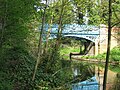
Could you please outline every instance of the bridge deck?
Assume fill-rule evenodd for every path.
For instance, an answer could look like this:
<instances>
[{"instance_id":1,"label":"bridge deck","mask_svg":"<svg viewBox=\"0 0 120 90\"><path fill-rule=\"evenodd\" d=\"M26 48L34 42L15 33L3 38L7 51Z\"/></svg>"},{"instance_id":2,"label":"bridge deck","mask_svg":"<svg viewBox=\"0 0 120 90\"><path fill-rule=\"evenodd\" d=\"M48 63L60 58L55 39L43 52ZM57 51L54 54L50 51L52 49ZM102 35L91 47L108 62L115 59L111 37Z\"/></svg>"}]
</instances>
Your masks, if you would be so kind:
<instances>
[{"instance_id":1,"label":"bridge deck","mask_svg":"<svg viewBox=\"0 0 120 90\"><path fill-rule=\"evenodd\" d=\"M71 24L67 24L63 26L62 35L64 37L72 37L83 38L89 40L93 42L95 42L96 38L97 40L100 34L100 28L96 26L90 25L85 25ZM51 29L50 34L49 40L50 39L52 39L57 37L58 27L58 25L56 24L54 24ZM47 24L44 26L45 32L43 33L46 33L50 27L51 26Z\"/></svg>"}]
</instances>

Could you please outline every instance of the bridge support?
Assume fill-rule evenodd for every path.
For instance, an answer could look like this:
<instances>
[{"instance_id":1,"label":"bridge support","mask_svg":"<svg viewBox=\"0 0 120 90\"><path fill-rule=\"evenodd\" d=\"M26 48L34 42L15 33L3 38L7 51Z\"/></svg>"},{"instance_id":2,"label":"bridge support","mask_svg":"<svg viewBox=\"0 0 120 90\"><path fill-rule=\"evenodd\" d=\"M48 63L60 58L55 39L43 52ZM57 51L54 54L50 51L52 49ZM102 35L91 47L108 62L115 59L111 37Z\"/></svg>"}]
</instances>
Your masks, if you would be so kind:
<instances>
[{"instance_id":1,"label":"bridge support","mask_svg":"<svg viewBox=\"0 0 120 90\"><path fill-rule=\"evenodd\" d=\"M98 42L95 42L95 56L98 55Z\"/></svg>"},{"instance_id":2,"label":"bridge support","mask_svg":"<svg viewBox=\"0 0 120 90\"><path fill-rule=\"evenodd\" d=\"M108 27L105 25L101 25L100 28L100 32L99 45L98 49L99 47L99 54L106 53L107 49L108 39ZM112 30L111 35L112 33L111 38L111 49L118 45L119 45L118 43L118 39L117 35L119 31L120 33L120 28L113 27Z\"/></svg>"}]
</instances>

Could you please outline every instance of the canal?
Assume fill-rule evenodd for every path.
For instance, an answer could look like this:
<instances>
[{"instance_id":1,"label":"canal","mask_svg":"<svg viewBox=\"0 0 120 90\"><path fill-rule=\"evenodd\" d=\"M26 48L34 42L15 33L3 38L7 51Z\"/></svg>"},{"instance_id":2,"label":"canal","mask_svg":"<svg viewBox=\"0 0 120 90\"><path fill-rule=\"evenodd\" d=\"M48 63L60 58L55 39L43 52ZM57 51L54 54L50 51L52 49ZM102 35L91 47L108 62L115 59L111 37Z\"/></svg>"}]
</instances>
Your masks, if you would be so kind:
<instances>
[{"instance_id":1,"label":"canal","mask_svg":"<svg viewBox=\"0 0 120 90\"><path fill-rule=\"evenodd\" d=\"M74 79L72 83L72 90L103 90L103 86L104 70L104 64L100 63L102 64L97 64L86 62L75 61L75 62L73 61L71 65L72 70ZM107 89L105 90L120 90L120 67L118 66L114 66L110 65L108 73L107 82Z\"/></svg>"}]
</instances>

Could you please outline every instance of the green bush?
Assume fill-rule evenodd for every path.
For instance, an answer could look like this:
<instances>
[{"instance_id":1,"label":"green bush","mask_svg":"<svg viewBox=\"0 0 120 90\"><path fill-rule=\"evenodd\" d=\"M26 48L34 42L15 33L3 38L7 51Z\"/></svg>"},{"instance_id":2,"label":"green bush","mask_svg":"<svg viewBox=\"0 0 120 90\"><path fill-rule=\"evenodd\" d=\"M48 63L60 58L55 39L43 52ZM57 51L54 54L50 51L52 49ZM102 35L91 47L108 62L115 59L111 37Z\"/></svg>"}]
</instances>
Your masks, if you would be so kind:
<instances>
[{"instance_id":1,"label":"green bush","mask_svg":"<svg viewBox=\"0 0 120 90\"><path fill-rule=\"evenodd\" d=\"M0 90L17 90L15 89L22 90L33 90L34 84L31 79L32 77L33 70L34 66L34 62L35 63L33 58L28 54L28 52L23 49L19 47L13 47L15 48L5 49L7 50L3 53L2 58L2 60L0 62L0 79L2 79L0 83Z\"/></svg>"},{"instance_id":2,"label":"green bush","mask_svg":"<svg viewBox=\"0 0 120 90\"><path fill-rule=\"evenodd\" d=\"M9 75L2 71L0 71L0 90L13 90L13 83L10 81L9 76Z\"/></svg>"},{"instance_id":3,"label":"green bush","mask_svg":"<svg viewBox=\"0 0 120 90\"><path fill-rule=\"evenodd\" d=\"M113 61L120 61L120 47L116 47L112 49L111 52L110 59Z\"/></svg>"}]
</instances>

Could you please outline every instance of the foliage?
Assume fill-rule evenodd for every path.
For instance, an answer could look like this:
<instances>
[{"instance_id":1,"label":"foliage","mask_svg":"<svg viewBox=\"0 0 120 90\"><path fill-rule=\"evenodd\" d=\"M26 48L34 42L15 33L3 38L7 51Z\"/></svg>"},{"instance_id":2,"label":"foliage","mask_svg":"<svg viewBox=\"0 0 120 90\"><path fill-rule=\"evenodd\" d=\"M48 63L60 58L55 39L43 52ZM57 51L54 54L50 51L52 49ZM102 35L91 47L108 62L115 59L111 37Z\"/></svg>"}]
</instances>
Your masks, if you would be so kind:
<instances>
[{"instance_id":1,"label":"foliage","mask_svg":"<svg viewBox=\"0 0 120 90\"><path fill-rule=\"evenodd\" d=\"M71 68L71 62L66 62L61 59L61 53L67 53L69 48L62 51L60 51L62 47L61 48L59 43L57 47L56 45L57 41L58 40L48 41L48 45L49 47L46 52L43 51L36 75L35 81L34 82L31 80L35 63L37 53L38 49L38 35L39 31L37 32L36 30L39 24L41 25L42 21L42 17L44 13L43 9L46 8L45 21L45 23L52 24L58 24L59 26L58 30L64 28L63 27L63 24L69 24L74 23L83 24L83 16L87 15L86 14L86 11L88 11L89 20L89 24L92 24L97 25L102 22L102 23L106 23L107 13L107 2L103 0L102 4L98 4L93 0L92 1L88 0L57 0L56 2L49 4L49 6L40 3L41 0L0 0L0 31L1 29L0 36L0 90L35 90L33 89L40 90L50 90L57 89L66 90L70 89L70 82L73 78L73 76ZM116 0L113 4L114 12L113 23L118 21L119 19L119 0ZM70 50L73 51L79 51L79 42L66 40L64 43L70 44L70 47L77 49L75 50ZM111 60L118 61L120 60L118 54L119 56L119 51L118 53L119 47L111 52ZM88 71L85 75L89 74L89 70L85 70L89 67L85 64L86 68L79 67L83 69L83 71ZM102 59L106 55L102 54L104 55L98 56L98 57ZM62 46L66 48L65 44ZM49 23L52 21L53 19L53 23ZM58 31L58 35L60 33L62 33ZM63 41L61 40L61 38L59 42ZM76 43L75 45L72 43ZM44 48L40 50L44 50ZM44 44L40 44L43 45L44 47ZM118 55L116 55L117 52Z\"/></svg>"},{"instance_id":2,"label":"foliage","mask_svg":"<svg viewBox=\"0 0 120 90\"><path fill-rule=\"evenodd\" d=\"M69 54L72 52L80 52L80 41L72 38L62 38L61 43L62 43L60 47L60 53L61 57L65 58L63 59L68 59L69 61Z\"/></svg>"},{"instance_id":3,"label":"foliage","mask_svg":"<svg viewBox=\"0 0 120 90\"><path fill-rule=\"evenodd\" d=\"M113 14L112 19L112 25L114 25L119 27L120 25L120 21L119 23L120 19L119 20L120 16L120 1L119 0L115 0L114 2L113 0L112 6L112 10Z\"/></svg>"},{"instance_id":4,"label":"foliage","mask_svg":"<svg viewBox=\"0 0 120 90\"><path fill-rule=\"evenodd\" d=\"M118 65L110 65L109 68L111 71L119 73L120 71L120 66Z\"/></svg>"},{"instance_id":5,"label":"foliage","mask_svg":"<svg viewBox=\"0 0 120 90\"><path fill-rule=\"evenodd\" d=\"M8 79L10 78L6 78L10 76L6 73L2 71L0 71L0 90L13 90L13 83Z\"/></svg>"},{"instance_id":6,"label":"foliage","mask_svg":"<svg viewBox=\"0 0 120 90\"><path fill-rule=\"evenodd\" d=\"M54 43L52 43L52 47L48 49L48 51L45 55L44 53L42 59L41 63L40 63L38 68L38 72L36 76L35 82L37 82L36 90L53 90L57 88L64 88L64 90L68 90L70 87L66 87L66 83L68 83L69 86L69 81L70 81L72 77L71 74L72 74L70 70L69 71L70 64L67 66L69 67L63 66L67 63L63 64L64 62L61 60L59 52L55 50ZM67 89L65 88L69 88Z\"/></svg>"},{"instance_id":7,"label":"foliage","mask_svg":"<svg viewBox=\"0 0 120 90\"><path fill-rule=\"evenodd\" d=\"M68 74L66 73L65 75L65 72L61 70L62 68L61 64L61 60L59 52L59 43L58 45L55 43L59 42L59 38L58 40L54 40L54 42L48 42L48 46L51 47L47 49L45 53L43 50L43 54L40 56L42 56L40 62L37 72L38 72L36 78L40 77L39 78L39 80L36 82L42 83L40 84L37 83L38 87L39 90L42 87L46 89L50 89L53 88L51 89L62 87L62 88L64 87L65 88L64 84L69 81L65 81L68 79L62 78L66 75L67 76ZM58 35L62 32L60 31L59 31L62 27L63 22L64 23L68 23L70 20L65 20L63 19L68 19L70 18L66 16L69 14L70 15L73 13L68 10L69 8L70 7L71 7L69 2L67 1L69 0L63 0L56 2L52 5L48 5L50 6L46 8L46 21L43 21L49 24L50 24L51 20L55 23L53 24L58 24L59 26L58 31L59 32ZM51 76L56 72L59 71L56 75L55 73L55 77ZM70 12L71 14L67 13ZM47 44L42 44L45 45ZM43 81L43 86L42 84ZM52 19L53 17L53 21ZM65 21L69 21L67 22ZM64 72L64 74L62 73ZM44 51L44 48L43 49ZM39 75L38 74L39 72ZM41 81L40 79L41 78Z\"/></svg>"},{"instance_id":8,"label":"foliage","mask_svg":"<svg viewBox=\"0 0 120 90\"><path fill-rule=\"evenodd\" d=\"M33 28L31 25L31 23L35 17L35 11L34 7L35 1L33 0L26 0L22 1L18 0L0 0L1 6L0 4L1 9L0 14L1 26L3 27L0 27L1 28L0 39L0 89L3 90L17 90L15 89L22 90L33 90L34 83L31 80L32 73L33 69L34 59L28 52L30 51L29 43L28 42L28 38L30 33ZM29 51L28 49L29 47Z\"/></svg>"},{"instance_id":9,"label":"foliage","mask_svg":"<svg viewBox=\"0 0 120 90\"><path fill-rule=\"evenodd\" d=\"M74 11L75 15L75 21L74 19L75 23L82 24L86 23L84 22L84 18L88 18L89 20L88 19L88 24L96 25L103 24L107 25L108 15L108 2L109 1L105 0L100 1L102 0L95 1L97 0L71 0L73 1L72 3L74 6L75 7L73 11ZM120 4L119 0L113 0L112 3L112 10L113 14L112 19L112 25L120 26L119 25L119 20L120 22L119 18L119 16L120 10L119 12Z\"/></svg>"},{"instance_id":10,"label":"foliage","mask_svg":"<svg viewBox=\"0 0 120 90\"><path fill-rule=\"evenodd\" d=\"M32 90L32 86L35 85L31 82L31 78L30 78L32 75L34 59L31 57L30 56L26 51L21 48L17 47L15 49L15 47L6 51L4 51L4 52L1 63L0 64L1 67L0 68L2 71L1 70L1 75L6 75L2 78L4 79L3 82L0 83L3 84L1 83L6 84L8 84L6 85L2 86L5 88L8 88L8 90L10 89L10 87L14 89L11 90L17 89L24 90L30 89L29 90L31 89ZM4 82L5 79L6 82ZM9 87L8 87L7 85L9 85ZM2 87L0 88L2 89ZM3 72L5 73L2 73Z\"/></svg>"},{"instance_id":11,"label":"foliage","mask_svg":"<svg viewBox=\"0 0 120 90\"><path fill-rule=\"evenodd\" d=\"M51 7L53 11L54 21L53 23L55 24L59 24L59 21L58 23L60 16L62 8L61 10L62 6L63 7L62 20L62 24L68 24L72 22L74 18L74 15L72 11L73 6L72 5L71 1L67 0L58 0L58 1L54 3L52 7Z\"/></svg>"},{"instance_id":12,"label":"foliage","mask_svg":"<svg viewBox=\"0 0 120 90\"><path fill-rule=\"evenodd\" d=\"M120 46L116 47L111 50L110 59L112 61L120 61L120 55L119 57L120 53L120 47L118 47ZM106 56L106 53L102 53L104 54L100 54L96 56L85 56L82 58L92 58L96 59L105 60Z\"/></svg>"},{"instance_id":13,"label":"foliage","mask_svg":"<svg viewBox=\"0 0 120 90\"><path fill-rule=\"evenodd\" d=\"M116 61L120 61L120 55L119 57L120 53L120 47L117 47L112 50L111 51L111 58L110 56L111 60Z\"/></svg>"}]
</instances>

